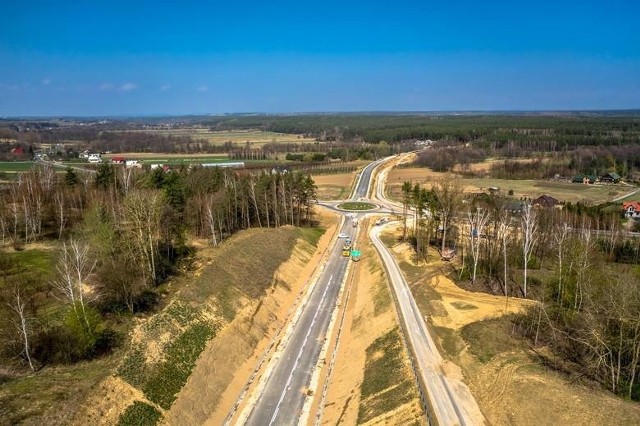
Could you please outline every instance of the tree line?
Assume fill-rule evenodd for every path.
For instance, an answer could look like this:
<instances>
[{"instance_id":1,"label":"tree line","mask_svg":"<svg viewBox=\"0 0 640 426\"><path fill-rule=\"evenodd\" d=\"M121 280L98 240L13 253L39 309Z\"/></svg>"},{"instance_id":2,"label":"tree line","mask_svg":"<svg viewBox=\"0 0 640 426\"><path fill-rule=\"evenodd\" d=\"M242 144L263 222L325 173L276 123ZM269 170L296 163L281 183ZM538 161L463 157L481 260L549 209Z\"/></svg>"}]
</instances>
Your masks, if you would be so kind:
<instances>
[{"instance_id":1,"label":"tree line","mask_svg":"<svg viewBox=\"0 0 640 426\"><path fill-rule=\"evenodd\" d=\"M413 224L404 224L403 237L413 245L419 258L426 261L429 250L438 250L442 255L454 249L460 261L457 272L460 282L469 288L506 296L532 298L540 302L526 314L517 319L517 330L531 340L533 347L549 346L554 356L541 355L551 366L568 371L576 371L600 382L614 393L640 401L640 364L640 276L637 271L640 260L640 239L630 237L623 232L619 210L590 208L585 209L569 205L562 209L537 207L528 200L514 202L496 195L465 196L459 183L451 179L436 182L430 190L407 181L402 186L403 211L413 210L416 218Z\"/></svg>"},{"instance_id":2,"label":"tree line","mask_svg":"<svg viewBox=\"0 0 640 426\"><path fill-rule=\"evenodd\" d=\"M220 168L184 168L172 171L128 169L103 162L94 174L78 172L72 169L59 175L47 166L37 166L0 190L0 241L3 246L13 246L19 256L27 242L50 240L55 247L52 265L39 273L35 273L3 258L0 264L0 312L1 359L8 361L17 357L33 368L46 364L75 362L97 356L117 345L120 337L113 320L119 315L127 315L152 309L158 301L158 286L188 263L193 251L187 240L191 236L207 238L214 247L238 230L254 227L307 226L314 224L312 208L316 188L309 175L298 172L280 173L262 172L252 173Z\"/></svg>"}]
</instances>

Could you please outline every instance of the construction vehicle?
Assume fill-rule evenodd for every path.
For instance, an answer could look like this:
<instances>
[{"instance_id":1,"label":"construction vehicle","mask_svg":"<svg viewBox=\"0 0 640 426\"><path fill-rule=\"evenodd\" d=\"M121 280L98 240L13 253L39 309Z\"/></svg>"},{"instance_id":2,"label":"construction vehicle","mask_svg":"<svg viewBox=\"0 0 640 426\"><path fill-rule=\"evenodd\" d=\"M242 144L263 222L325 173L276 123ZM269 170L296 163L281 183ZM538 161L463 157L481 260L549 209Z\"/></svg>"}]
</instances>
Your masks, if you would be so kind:
<instances>
[{"instance_id":1,"label":"construction vehicle","mask_svg":"<svg viewBox=\"0 0 640 426\"><path fill-rule=\"evenodd\" d=\"M387 217L383 217L381 218L375 222L375 225L381 225L385 224L389 222L389 218Z\"/></svg>"},{"instance_id":2,"label":"construction vehicle","mask_svg":"<svg viewBox=\"0 0 640 426\"><path fill-rule=\"evenodd\" d=\"M362 253L354 248L351 250L351 260L355 262L359 261Z\"/></svg>"},{"instance_id":3,"label":"construction vehicle","mask_svg":"<svg viewBox=\"0 0 640 426\"><path fill-rule=\"evenodd\" d=\"M351 254L351 241L350 239L346 239L344 245L343 244L342 255L344 257L349 257Z\"/></svg>"}]
</instances>

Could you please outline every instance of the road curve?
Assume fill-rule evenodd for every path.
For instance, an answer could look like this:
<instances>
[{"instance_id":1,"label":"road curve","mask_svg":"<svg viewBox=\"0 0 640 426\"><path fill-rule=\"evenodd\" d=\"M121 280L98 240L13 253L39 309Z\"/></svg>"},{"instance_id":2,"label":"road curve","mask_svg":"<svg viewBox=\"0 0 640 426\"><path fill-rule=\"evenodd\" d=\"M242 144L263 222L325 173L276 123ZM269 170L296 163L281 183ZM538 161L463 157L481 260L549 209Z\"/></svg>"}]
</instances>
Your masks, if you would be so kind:
<instances>
[{"instance_id":1,"label":"road curve","mask_svg":"<svg viewBox=\"0 0 640 426\"><path fill-rule=\"evenodd\" d=\"M388 248L383 244L379 237L380 232L383 227L378 226L371 228L370 237L384 264L387 274L398 308L398 312L413 359L418 380L428 407L431 424L446 425L478 425L485 424L485 420L473 396L464 382L446 376L443 367L443 360L423 318L406 281L395 259ZM387 170L383 170L378 175L376 182L375 194L379 201L388 206L398 206L392 201L386 199L383 187Z\"/></svg>"}]
</instances>

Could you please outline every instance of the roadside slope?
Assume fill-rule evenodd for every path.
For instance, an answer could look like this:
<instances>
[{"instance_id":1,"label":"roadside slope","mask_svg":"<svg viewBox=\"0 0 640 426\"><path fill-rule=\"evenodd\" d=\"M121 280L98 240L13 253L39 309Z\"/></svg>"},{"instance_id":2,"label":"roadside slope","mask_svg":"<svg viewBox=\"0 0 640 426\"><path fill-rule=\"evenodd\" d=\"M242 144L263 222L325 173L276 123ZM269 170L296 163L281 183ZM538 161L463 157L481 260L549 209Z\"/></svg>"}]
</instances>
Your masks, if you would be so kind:
<instances>
[{"instance_id":1,"label":"roadside slope","mask_svg":"<svg viewBox=\"0 0 640 426\"><path fill-rule=\"evenodd\" d=\"M377 424L422 424L424 420L413 375L406 350L402 344L395 312L386 278L377 255L367 237L369 230L363 229L360 233L359 246L362 252L362 260L356 264L349 284L349 300L345 308L346 312L334 368L330 380L327 396L323 407L322 424L328 425ZM361 226L367 227L369 221L363 221Z\"/></svg>"},{"instance_id":2,"label":"roadside slope","mask_svg":"<svg viewBox=\"0 0 640 426\"><path fill-rule=\"evenodd\" d=\"M412 248L407 244L398 244L397 239L401 234L401 227L389 231L385 240L390 246L407 279L420 310L427 316L446 361L445 367L448 375L464 378L489 424L508 425L569 424L584 425L604 425L635 424L640 417L640 405L617 398L609 393L585 384L576 383L576 379L548 369L541 364L526 342L513 333L513 315L536 302L517 298L509 298L464 290L451 279L451 264L441 261L434 249L427 263L415 263Z\"/></svg>"},{"instance_id":3,"label":"roadside slope","mask_svg":"<svg viewBox=\"0 0 640 426\"><path fill-rule=\"evenodd\" d=\"M244 361L251 353L248 348L254 347L261 339L260 333L267 331L280 306L286 305L293 297L292 283L285 267L289 259L301 273L303 263L312 257L323 230L285 227L277 229L252 229L238 233L218 248L205 247L198 251L196 271L178 278L169 285L169 294L175 294L163 310L152 316L140 320L131 335L127 353L114 375L101 383L76 418L75 424L116 424L130 418L148 414L145 424L184 422L201 423L205 421L221 400L221 393L231 381L237 366L227 358L223 364L210 361L208 357L223 341L228 355ZM211 381L209 388L196 381L193 371ZM246 321L254 323L252 332L244 340L239 337L246 333ZM206 394L207 399L198 404L192 396ZM228 348L228 342L236 342L235 346ZM277 305L271 301L275 297L279 297ZM203 387L201 391L193 389Z\"/></svg>"}]
</instances>

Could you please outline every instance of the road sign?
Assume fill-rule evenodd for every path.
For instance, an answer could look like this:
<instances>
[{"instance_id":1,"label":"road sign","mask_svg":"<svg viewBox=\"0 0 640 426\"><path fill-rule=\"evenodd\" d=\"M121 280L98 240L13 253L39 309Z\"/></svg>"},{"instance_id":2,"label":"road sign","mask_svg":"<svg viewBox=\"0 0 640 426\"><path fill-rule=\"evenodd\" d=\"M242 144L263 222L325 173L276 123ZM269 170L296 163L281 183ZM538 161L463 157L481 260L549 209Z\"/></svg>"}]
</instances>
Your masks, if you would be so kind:
<instances>
[{"instance_id":1,"label":"road sign","mask_svg":"<svg viewBox=\"0 0 640 426\"><path fill-rule=\"evenodd\" d=\"M352 250L351 252L351 256L354 257L360 257L361 255L361 251L357 250Z\"/></svg>"}]
</instances>

